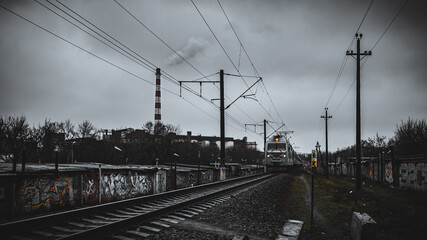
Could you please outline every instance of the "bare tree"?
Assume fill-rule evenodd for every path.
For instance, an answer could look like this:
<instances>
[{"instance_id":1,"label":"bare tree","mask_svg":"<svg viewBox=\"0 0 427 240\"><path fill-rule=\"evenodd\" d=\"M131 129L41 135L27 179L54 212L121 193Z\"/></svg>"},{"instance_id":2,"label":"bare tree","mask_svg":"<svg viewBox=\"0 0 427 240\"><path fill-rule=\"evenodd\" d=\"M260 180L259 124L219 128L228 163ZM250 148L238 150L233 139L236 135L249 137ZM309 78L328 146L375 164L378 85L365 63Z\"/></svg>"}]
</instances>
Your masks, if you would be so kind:
<instances>
[{"instance_id":1,"label":"bare tree","mask_svg":"<svg viewBox=\"0 0 427 240\"><path fill-rule=\"evenodd\" d=\"M18 154L23 147L24 146L24 142L28 140L30 131L28 123L26 117L23 115L19 116L10 116L6 118L1 117L0 124L0 132L1 152L8 154L13 153L14 158L16 158Z\"/></svg>"},{"instance_id":2,"label":"bare tree","mask_svg":"<svg viewBox=\"0 0 427 240\"><path fill-rule=\"evenodd\" d=\"M406 122L402 121L400 126L397 126L394 137L390 143L395 145L398 154L406 155L427 154L427 125L426 120L413 120L409 118Z\"/></svg>"},{"instance_id":3,"label":"bare tree","mask_svg":"<svg viewBox=\"0 0 427 240\"><path fill-rule=\"evenodd\" d=\"M75 126L71 123L70 119L68 119L64 122L61 122L60 125L61 133L62 131L65 135L65 140L70 140L76 137L77 133L75 130Z\"/></svg>"},{"instance_id":4,"label":"bare tree","mask_svg":"<svg viewBox=\"0 0 427 240\"><path fill-rule=\"evenodd\" d=\"M87 120L86 120L79 124L78 125L78 131L79 137L84 138L92 138L96 137L96 129L93 125L92 123Z\"/></svg>"}]
</instances>

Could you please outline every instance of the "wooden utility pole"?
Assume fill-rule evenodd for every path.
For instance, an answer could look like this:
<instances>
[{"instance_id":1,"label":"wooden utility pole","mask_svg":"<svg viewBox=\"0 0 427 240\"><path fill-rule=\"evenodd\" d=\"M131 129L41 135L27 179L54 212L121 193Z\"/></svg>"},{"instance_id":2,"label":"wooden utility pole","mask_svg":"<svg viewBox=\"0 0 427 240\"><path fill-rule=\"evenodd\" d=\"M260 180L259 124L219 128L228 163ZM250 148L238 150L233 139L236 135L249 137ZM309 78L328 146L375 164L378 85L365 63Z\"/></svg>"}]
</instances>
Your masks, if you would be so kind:
<instances>
[{"instance_id":1,"label":"wooden utility pole","mask_svg":"<svg viewBox=\"0 0 427 240\"><path fill-rule=\"evenodd\" d=\"M326 131L325 130L326 145L326 171L325 173L328 180L329 178L329 170L328 153L328 126L327 122L329 118L332 118L332 116L328 116L328 112L327 114L328 108L325 108L325 115L320 117L325 119Z\"/></svg>"},{"instance_id":2,"label":"wooden utility pole","mask_svg":"<svg viewBox=\"0 0 427 240\"><path fill-rule=\"evenodd\" d=\"M360 62L365 56L372 55L372 51L364 51L364 53L360 53L360 39L362 38L362 34L356 33L357 45L357 52L354 54L352 50L346 52L346 55L356 56L357 67L357 71L356 82L357 80L356 89L356 190L361 190L361 121L360 98Z\"/></svg>"}]
</instances>

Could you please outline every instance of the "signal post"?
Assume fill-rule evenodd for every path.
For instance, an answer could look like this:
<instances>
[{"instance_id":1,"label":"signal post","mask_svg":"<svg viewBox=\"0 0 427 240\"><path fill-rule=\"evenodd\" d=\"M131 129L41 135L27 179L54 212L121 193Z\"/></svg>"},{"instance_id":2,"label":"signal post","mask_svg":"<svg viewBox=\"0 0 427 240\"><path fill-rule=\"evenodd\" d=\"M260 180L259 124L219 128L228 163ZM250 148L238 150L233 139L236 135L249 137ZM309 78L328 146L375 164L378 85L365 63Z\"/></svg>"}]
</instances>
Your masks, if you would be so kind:
<instances>
[{"instance_id":1,"label":"signal post","mask_svg":"<svg viewBox=\"0 0 427 240\"><path fill-rule=\"evenodd\" d=\"M311 163L312 170L311 175L312 175L311 188L311 231L315 230L314 229L313 227L314 225L313 217L314 201L314 177L315 171L317 167L317 155L316 150L312 150L312 154Z\"/></svg>"}]
</instances>

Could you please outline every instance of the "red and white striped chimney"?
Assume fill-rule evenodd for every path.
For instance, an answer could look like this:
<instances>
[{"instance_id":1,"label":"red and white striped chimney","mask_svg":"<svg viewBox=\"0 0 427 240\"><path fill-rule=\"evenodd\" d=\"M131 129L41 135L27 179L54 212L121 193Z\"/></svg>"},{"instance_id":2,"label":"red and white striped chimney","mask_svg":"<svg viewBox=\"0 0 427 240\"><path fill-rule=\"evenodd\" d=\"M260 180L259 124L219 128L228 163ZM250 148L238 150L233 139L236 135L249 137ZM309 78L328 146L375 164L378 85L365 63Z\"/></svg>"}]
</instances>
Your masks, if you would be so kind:
<instances>
[{"instance_id":1,"label":"red and white striped chimney","mask_svg":"<svg viewBox=\"0 0 427 240\"><path fill-rule=\"evenodd\" d=\"M155 101L155 114L154 116L155 124L157 124L161 122L161 100L160 81L161 72L160 74L160 68L157 68L156 71L156 82Z\"/></svg>"}]
</instances>

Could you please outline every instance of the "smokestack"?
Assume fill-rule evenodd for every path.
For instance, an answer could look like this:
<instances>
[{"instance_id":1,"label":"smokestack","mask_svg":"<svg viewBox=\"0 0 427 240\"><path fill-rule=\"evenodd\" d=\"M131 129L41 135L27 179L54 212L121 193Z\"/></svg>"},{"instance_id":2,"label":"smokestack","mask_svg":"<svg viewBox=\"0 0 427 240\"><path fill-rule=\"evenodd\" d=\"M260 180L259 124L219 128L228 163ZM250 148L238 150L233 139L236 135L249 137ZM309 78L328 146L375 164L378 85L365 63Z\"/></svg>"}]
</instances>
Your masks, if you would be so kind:
<instances>
[{"instance_id":1,"label":"smokestack","mask_svg":"<svg viewBox=\"0 0 427 240\"><path fill-rule=\"evenodd\" d=\"M160 74L160 68L157 68L156 71L156 82L155 101L155 108L154 123L157 124L161 122L161 100L160 81L161 72Z\"/></svg>"}]
</instances>

